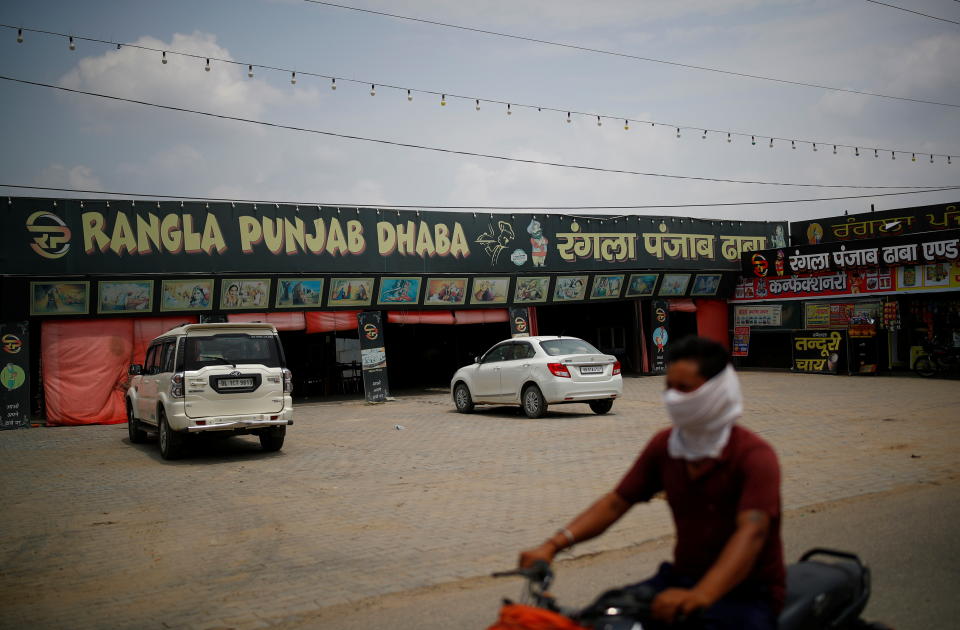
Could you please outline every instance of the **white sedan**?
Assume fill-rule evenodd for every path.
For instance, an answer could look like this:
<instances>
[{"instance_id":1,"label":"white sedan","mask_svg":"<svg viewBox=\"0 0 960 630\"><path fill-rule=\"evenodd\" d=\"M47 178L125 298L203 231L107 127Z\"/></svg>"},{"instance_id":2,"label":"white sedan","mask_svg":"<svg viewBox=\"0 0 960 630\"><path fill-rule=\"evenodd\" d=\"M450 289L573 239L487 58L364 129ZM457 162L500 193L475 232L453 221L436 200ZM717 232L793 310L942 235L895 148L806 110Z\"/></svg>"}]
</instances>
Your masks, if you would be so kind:
<instances>
[{"instance_id":1,"label":"white sedan","mask_svg":"<svg viewBox=\"0 0 960 630\"><path fill-rule=\"evenodd\" d=\"M578 338L558 336L537 336L509 339L494 346L472 364L458 369L451 382L451 393L458 412L470 413L476 404L519 404L529 418L543 417L549 404L587 402L595 413L603 414L611 410L614 399L622 395L621 363L613 356L602 353L590 344Z\"/></svg>"}]
</instances>

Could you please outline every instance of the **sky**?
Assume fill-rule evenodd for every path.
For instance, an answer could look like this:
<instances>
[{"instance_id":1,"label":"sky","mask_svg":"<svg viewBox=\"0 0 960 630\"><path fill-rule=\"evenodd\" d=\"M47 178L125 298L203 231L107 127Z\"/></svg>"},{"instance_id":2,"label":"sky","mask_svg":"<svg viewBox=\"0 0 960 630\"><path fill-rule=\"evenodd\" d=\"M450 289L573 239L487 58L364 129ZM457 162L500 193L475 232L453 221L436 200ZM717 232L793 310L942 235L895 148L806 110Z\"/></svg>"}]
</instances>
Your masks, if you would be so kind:
<instances>
[{"instance_id":1,"label":"sky","mask_svg":"<svg viewBox=\"0 0 960 630\"><path fill-rule=\"evenodd\" d=\"M0 24L169 50L167 65L158 53L79 40L72 52L65 38L26 31L20 44L15 30L0 28L0 75L136 100L333 133L523 159L679 176L838 186L960 186L960 109L766 81L453 29L296 0L147 0L103 1L5 0L0 6ZM755 185L571 169L414 149L200 116L0 80L0 183L177 196L288 201L333 205L512 207L660 205L760 202L897 192L893 190ZM470 2L342 0L345 5L639 56L807 83L960 105L960 26L859 0L604 0L474 0ZM702 208L570 211L576 214L645 214L752 220L794 220L956 201L960 190L848 200ZM960 22L960 2L952 0L893 0L916 11ZM174 51L300 71L294 86L288 72L257 68L249 79L246 67L181 57ZM491 104L431 95L418 90L554 108L565 113ZM25 196L104 197L2 187L0 193ZM832 152L832 144L887 148L875 159L872 150ZM757 135L757 141L710 131L704 140L702 128ZM664 122L624 127L623 118ZM929 153L954 155L951 166L942 157L929 164ZM340 78L334 91L329 79L307 76L311 72ZM414 89L412 99L382 84ZM609 116L575 115L566 123L566 110Z\"/></svg>"}]
</instances>

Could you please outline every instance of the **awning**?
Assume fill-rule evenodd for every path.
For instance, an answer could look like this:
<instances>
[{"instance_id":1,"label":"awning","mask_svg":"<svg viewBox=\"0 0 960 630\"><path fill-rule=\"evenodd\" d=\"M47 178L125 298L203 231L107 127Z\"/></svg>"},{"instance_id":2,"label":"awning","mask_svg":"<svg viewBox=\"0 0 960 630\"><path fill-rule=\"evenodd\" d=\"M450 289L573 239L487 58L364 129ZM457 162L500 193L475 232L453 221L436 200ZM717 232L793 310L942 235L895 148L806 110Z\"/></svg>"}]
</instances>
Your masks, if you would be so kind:
<instances>
[{"instance_id":1,"label":"awning","mask_svg":"<svg viewBox=\"0 0 960 630\"><path fill-rule=\"evenodd\" d=\"M672 299L668 300L669 306L669 311L692 312L697 312L697 307L693 300L689 298L679 298L677 299Z\"/></svg>"},{"instance_id":2,"label":"awning","mask_svg":"<svg viewBox=\"0 0 960 630\"><path fill-rule=\"evenodd\" d=\"M438 310L434 311L389 311L387 315L387 322L397 324L431 324L452 325L456 323L453 312L446 310Z\"/></svg>"},{"instance_id":3,"label":"awning","mask_svg":"<svg viewBox=\"0 0 960 630\"><path fill-rule=\"evenodd\" d=\"M279 330L303 330L306 326L306 321L303 312L298 311L294 312L251 313L233 313L226 315L229 322L259 322L272 324Z\"/></svg>"},{"instance_id":4,"label":"awning","mask_svg":"<svg viewBox=\"0 0 960 630\"><path fill-rule=\"evenodd\" d=\"M326 312L322 311L310 312L305 312L306 329L307 333L321 333L342 330L355 330L358 326L358 322L357 317L361 311L358 310L351 310L347 311L340 311Z\"/></svg>"},{"instance_id":5,"label":"awning","mask_svg":"<svg viewBox=\"0 0 960 630\"><path fill-rule=\"evenodd\" d=\"M460 310L454 311L455 324L471 324L486 323L509 322L509 315L507 309L473 309L469 310Z\"/></svg>"}]
</instances>

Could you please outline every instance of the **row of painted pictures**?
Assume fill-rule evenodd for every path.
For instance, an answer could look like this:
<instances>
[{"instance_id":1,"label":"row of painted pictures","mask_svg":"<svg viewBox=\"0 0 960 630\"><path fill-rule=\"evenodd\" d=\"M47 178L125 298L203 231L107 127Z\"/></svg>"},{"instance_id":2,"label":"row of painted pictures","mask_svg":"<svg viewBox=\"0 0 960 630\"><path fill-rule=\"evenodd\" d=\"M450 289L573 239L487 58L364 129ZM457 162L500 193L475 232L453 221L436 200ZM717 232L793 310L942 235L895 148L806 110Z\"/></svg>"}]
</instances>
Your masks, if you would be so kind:
<instances>
[{"instance_id":1,"label":"row of painted pictures","mask_svg":"<svg viewBox=\"0 0 960 630\"><path fill-rule=\"evenodd\" d=\"M416 305L439 306L508 304L511 277L475 277L468 293L469 278L421 277L381 277L378 294L374 295L374 278L330 278L326 307L370 306L375 300L378 305ZM219 310L285 308L314 308L322 306L326 278L279 278L276 283L275 302L270 306L271 278L239 279L220 279ZM31 282L31 315L85 314L89 312L90 289L88 281ZM150 312L154 310L154 280L104 280L98 282L98 314ZM169 279L161 281L160 311L204 311L213 309L214 279ZM654 296L660 274L631 274L624 291L625 274L599 274L594 276L589 299L632 298ZM549 301L550 276L517 277L513 295L514 304L535 304ZM552 295L552 302L587 300L588 275L557 276ZM661 296L685 296L692 274L663 274L657 294ZM715 296L722 274L696 274L690 296Z\"/></svg>"}]
</instances>

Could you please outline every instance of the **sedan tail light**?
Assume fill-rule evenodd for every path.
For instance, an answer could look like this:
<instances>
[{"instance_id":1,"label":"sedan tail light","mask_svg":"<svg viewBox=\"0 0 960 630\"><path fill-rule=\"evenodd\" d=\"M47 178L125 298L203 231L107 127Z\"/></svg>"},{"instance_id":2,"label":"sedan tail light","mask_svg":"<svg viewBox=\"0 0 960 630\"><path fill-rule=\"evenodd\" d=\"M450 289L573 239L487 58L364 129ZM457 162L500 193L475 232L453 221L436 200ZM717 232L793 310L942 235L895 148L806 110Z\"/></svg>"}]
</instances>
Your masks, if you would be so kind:
<instances>
[{"instance_id":1,"label":"sedan tail light","mask_svg":"<svg viewBox=\"0 0 960 630\"><path fill-rule=\"evenodd\" d=\"M548 363L547 367L554 376L561 377L570 378L571 376L566 366L562 364L558 363Z\"/></svg>"},{"instance_id":2,"label":"sedan tail light","mask_svg":"<svg viewBox=\"0 0 960 630\"><path fill-rule=\"evenodd\" d=\"M613 365L613 369L612 373L613 375L617 375L621 374L621 364L619 361L615 361Z\"/></svg>"}]
</instances>

